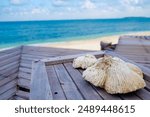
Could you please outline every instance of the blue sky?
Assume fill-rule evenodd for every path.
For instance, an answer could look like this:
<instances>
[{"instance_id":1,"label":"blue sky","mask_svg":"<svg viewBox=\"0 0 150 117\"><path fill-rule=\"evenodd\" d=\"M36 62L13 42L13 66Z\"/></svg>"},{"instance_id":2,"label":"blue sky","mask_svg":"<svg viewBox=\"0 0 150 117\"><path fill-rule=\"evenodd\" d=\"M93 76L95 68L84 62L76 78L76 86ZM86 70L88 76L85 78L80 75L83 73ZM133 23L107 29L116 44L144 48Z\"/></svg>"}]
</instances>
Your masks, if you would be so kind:
<instances>
[{"instance_id":1,"label":"blue sky","mask_svg":"<svg viewBox=\"0 0 150 117\"><path fill-rule=\"evenodd\" d=\"M21 20L44 20L63 19L73 19L100 18L114 18L132 16L143 16L150 17L150 0L0 0L0 21L5 21L14 20L12 21Z\"/></svg>"}]
</instances>

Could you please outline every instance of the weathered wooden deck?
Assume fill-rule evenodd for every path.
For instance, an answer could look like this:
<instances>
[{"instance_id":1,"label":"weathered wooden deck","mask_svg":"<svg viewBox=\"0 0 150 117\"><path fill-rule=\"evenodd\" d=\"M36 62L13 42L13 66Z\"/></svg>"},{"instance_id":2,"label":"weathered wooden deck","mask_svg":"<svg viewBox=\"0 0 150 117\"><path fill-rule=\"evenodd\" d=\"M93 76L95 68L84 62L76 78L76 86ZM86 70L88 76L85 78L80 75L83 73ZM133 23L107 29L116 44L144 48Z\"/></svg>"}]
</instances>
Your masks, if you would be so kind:
<instances>
[{"instance_id":1,"label":"weathered wooden deck","mask_svg":"<svg viewBox=\"0 0 150 117\"><path fill-rule=\"evenodd\" d=\"M115 53L111 52L100 52L102 51L97 52L78 50L74 50L58 48L50 48L40 47L24 46L8 50L2 51L0 53L0 99L49 99L58 100L62 99L67 100L73 99L78 100L143 100L150 99L150 41L150 37L132 37L126 36L120 38L119 43L116 48ZM105 54L109 54L113 56L117 56L123 59L139 66L143 71L146 84L145 88L132 93L126 94L110 95L104 90L100 88L95 87L89 83L82 79L82 74L83 70L79 69L73 69L72 64L73 59L82 54L90 53L98 56L96 57L101 57Z\"/></svg>"},{"instance_id":2,"label":"weathered wooden deck","mask_svg":"<svg viewBox=\"0 0 150 117\"><path fill-rule=\"evenodd\" d=\"M75 69L72 67L72 63L73 59L80 55L69 56L63 57L59 57L52 59L43 59L42 61L38 61L37 64L42 62L46 66L43 66L47 73L47 77L48 81L47 86L49 87L44 87L46 89L50 92L48 96L50 97L47 97L47 93L41 95L37 93L34 93L36 89L36 85L34 85L31 89L31 90L34 95L32 98L32 96L29 98L34 99L40 99L35 97L40 97L44 99L49 99L58 100L62 99L67 100L72 100L70 99L77 100L149 100L150 98L150 69L146 66L147 64L144 60L145 64L139 62L134 59L131 59L135 61L136 62L134 62L120 55L120 53L117 51L120 46L121 48L123 44L126 44L127 49L131 50L131 55L135 56L136 59L137 55L132 53L135 53L138 48L138 52L143 51L140 49L143 49L142 47L144 46L144 52L150 47L148 43L150 41L147 39L143 39L142 44L138 42L142 37L136 37L134 40L134 37L132 41L131 38L126 40L123 43L121 38L116 49L117 53L111 52L104 52L106 53L99 52L91 53L98 57L102 57L105 53L110 55L119 57L124 60L132 63L137 65L138 66L143 70L145 82L146 82L146 87L137 91L131 93L125 94L121 94L113 95L109 94L103 89L94 86L86 81L82 78L82 74L83 70L79 69ZM34 84L36 81L35 82L37 75L37 73L33 78ZM142 57L146 57L139 54L138 55L143 59ZM126 54L121 51L122 55L126 55ZM148 51L146 51L148 56L149 56ZM129 51L127 51L127 55L128 54ZM127 42L131 40L131 42ZM39 82L41 81L39 78ZM144 45L145 43L147 46ZM146 42L143 41L147 40L146 41ZM123 50L126 51L126 49ZM146 58L149 59L149 57ZM139 40L136 39L138 38ZM136 46L139 45L138 47Z\"/></svg>"},{"instance_id":3,"label":"weathered wooden deck","mask_svg":"<svg viewBox=\"0 0 150 117\"><path fill-rule=\"evenodd\" d=\"M14 99L29 99L30 84L31 78L32 65L32 61L46 58L52 58L57 56L61 56L77 54L89 52L91 51L77 50L70 49L54 48L39 47L29 46L21 46L23 47L19 47L7 50L1 51L0 52L0 99L12 99L12 95Z\"/></svg>"},{"instance_id":4,"label":"weathered wooden deck","mask_svg":"<svg viewBox=\"0 0 150 117\"><path fill-rule=\"evenodd\" d=\"M123 56L140 64L149 68L150 68L150 36L122 36L124 37L120 37L118 44L116 47L115 52Z\"/></svg>"},{"instance_id":5,"label":"weathered wooden deck","mask_svg":"<svg viewBox=\"0 0 150 117\"><path fill-rule=\"evenodd\" d=\"M108 94L105 90L94 86L86 81L82 78L82 74L83 70L79 69L74 69L72 66L72 61L74 57L70 56L67 57L69 58L65 57L64 60L62 56L62 58L50 59L48 59L40 61L41 63L42 61L45 63L45 67L47 72L48 85L50 86L50 92L51 95L49 99L58 100L64 99L65 100L149 100L150 98L150 74L144 76L147 85L145 88L132 93L124 94L120 94L114 95ZM105 54L101 52L97 52L93 54L95 54L99 57L103 56ZM114 56L118 56L116 55L111 53L107 53ZM141 69L146 70L148 69L144 67ZM124 59L125 61L129 61L127 59L121 58ZM35 85L33 89L34 90L36 90ZM36 75L32 77L37 77L37 73ZM34 98L30 97L33 99L37 99L38 98ZM39 97L38 96L41 94L37 94L39 95L35 97ZM34 96L38 93L34 94ZM32 94L34 92L33 90Z\"/></svg>"}]
</instances>

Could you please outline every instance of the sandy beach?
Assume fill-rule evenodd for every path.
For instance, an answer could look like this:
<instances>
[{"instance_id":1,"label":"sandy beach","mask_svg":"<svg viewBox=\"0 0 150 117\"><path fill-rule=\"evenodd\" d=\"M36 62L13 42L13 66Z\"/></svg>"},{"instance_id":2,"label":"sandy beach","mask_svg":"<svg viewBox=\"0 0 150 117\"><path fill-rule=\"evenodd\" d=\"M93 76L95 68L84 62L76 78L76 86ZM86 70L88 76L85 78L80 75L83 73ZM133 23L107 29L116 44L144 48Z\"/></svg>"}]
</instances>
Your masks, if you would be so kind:
<instances>
[{"instance_id":1,"label":"sandy beach","mask_svg":"<svg viewBox=\"0 0 150 117\"><path fill-rule=\"evenodd\" d=\"M100 50L100 41L109 42L113 42L111 43L115 44L117 43L120 36L127 35L134 35L147 36L149 35L150 37L150 31L145 31L147 32L142 32L130 33L126 33L119 35L108 36L96 38L84 40L72 41L64 42L56 43L52 43L36 44L31 44L35 46L50 47L61 48L65 48L70 49L68 48L75 49L90 50Z\"/></svg>"},{"instance_id":2,"label":"sandy beach","mask_svg":"<svg viewBox=\"0 0 150 117\"><path fill-rule=\"evenodd\" d=\"M119 35L115 35L109 36L99 37L91 39L82 40L81 38L81 40L73 41L62 42L50 43L49 42L45 43L29 44L27 45L32 46L36 46L47 47L60 48L73 49L88 50L98 50L102 49L100 47L100 43L101 41L108 42L112 42L113 44L117 44L120 36L127 35L145 36L150 36L150 31L146 31L142 32L128 33L121 34ZM12 47L0 48L0 51L12 48L15 46Z\"/></svg>"}]
</instances>

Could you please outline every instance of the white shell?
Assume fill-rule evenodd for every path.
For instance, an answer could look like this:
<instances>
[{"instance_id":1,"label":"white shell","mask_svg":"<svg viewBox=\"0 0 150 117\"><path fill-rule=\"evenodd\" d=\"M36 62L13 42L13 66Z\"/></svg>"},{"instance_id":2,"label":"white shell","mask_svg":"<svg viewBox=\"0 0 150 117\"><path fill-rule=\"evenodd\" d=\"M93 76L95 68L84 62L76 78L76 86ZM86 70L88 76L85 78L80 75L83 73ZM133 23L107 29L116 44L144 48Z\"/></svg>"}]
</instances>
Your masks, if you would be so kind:
<instances>
[{"instance_id":1,"label":"white shell","mask_svg":"<svg viewBox=\"0 0 150 117\"><path fill-rule=\"evenodd\" d=\"M141 79L141 76L131 69L129 68L127 64L122 64L122 62L114 62L110 65L112 66L108 68L107 73L107 78L105 83L105 87L104 87L107 92L112 94L123 93L127 93L132 92L145 87L145 83L143 79L142 77Z\"/></svg>"},{"instance_id":2,"label":"white shell","mask_svg":"<svg viewBox=\"0 0 150 117\"><path fill-rule=\"evenodd\" d=\"M93 67L90 67L86 69L83 73L83 78L91 83L96 86L98 86L102 88L104 84L106 77L105 79L106 73L104 70Z\"/></svg>"},{"instance_id":3,"label":"white shell","mask_svg":"<svg viewBox=\"0 0 150 117\"><path fill-rule=\"evenodd\" d=\"M128 67L134 71L142 77L140 78L143 78L143 74L141 69L135 65L130 63L127 63Z\"/></svg>"},{"instance_id":4,"label":"white shell","mask_svg":"<svg viewBox=\"0 0 150 117\"><path fill-rule=\"evenodd\" d=\"M74 59L73 63L73 67L76 68L80 68L85 69L93 65L94 65L97 60L95 56L87 54L87 55L79 57L75 59Z\"/></svg>"},{"instance_id":5,"label":"white shell","mask_svg":"<svg viewBox=\"0 0 150 117\"><path fill-rule=\"evenodd\" d=\"M102 57L104 58L98 60L93 66L86 69L83 73L83 78L89 82L96 86L98 86L105 89L108 93L112 94L123 93L128 93L145 87L145 82L143 79L143 75L141 69L136 66L130 63L126 63L126 62L116 57L104 56L106 57Z\"/></svg>"}]
</instances>

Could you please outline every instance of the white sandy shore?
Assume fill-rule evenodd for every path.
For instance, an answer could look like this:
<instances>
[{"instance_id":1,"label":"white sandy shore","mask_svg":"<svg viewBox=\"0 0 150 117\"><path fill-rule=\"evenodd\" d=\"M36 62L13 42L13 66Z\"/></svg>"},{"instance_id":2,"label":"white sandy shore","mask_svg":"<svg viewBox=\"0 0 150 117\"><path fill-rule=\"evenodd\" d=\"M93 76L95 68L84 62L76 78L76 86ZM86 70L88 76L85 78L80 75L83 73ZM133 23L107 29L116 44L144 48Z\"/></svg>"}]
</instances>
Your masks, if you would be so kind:
<instances>
[{"instance_id":1,"label":"white sandy shore","mask_svg":"<svg viewBox=\"0 0 150 117\"><path fill-rule=\"evenodd\" d=\"M111 43L115 44L117 43L120 36L127 35L135 35L146 36L150 36L150 31L146 31L144 32L128 33L126 33L119 35L108 36L95 38L91 39L84 40L70 41L65 42L51 43L46 43L34 44L30 44L28 45L34 46L49 47L60 48L73 49L88 50L100 50L100 41L109 42L113 42ZM1 51L3 50L12 48L13 47L9 47L7 48L2 48L0 49Z\"/></svg>"},{"instance_id":2,"label":"white sandy shore","mask_svg":"<svg viewBox=\"0 0 150 117\"><path fill-rule=\"evenodd\" d=\"M96 38L87 40L70 41L66 42L56 43L51 43L37 44L33 44L31 45L37 46L48 47L63 48L77 49L88 50L100 50L100 41L111 42L114 44L116 44L117 43L120 36L125 35L138 35L142 36L142 35L146 36L150 36L150 31L146 31L148 32L141 32L131 33L127 33L120 35L108 36Z\"/></svg>"}]
</instances>

